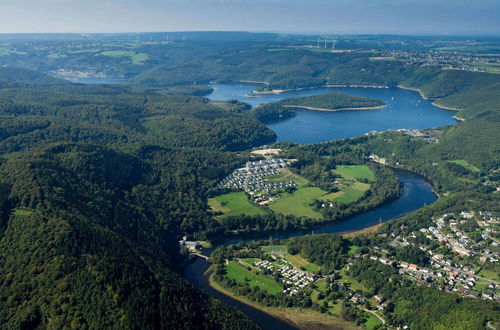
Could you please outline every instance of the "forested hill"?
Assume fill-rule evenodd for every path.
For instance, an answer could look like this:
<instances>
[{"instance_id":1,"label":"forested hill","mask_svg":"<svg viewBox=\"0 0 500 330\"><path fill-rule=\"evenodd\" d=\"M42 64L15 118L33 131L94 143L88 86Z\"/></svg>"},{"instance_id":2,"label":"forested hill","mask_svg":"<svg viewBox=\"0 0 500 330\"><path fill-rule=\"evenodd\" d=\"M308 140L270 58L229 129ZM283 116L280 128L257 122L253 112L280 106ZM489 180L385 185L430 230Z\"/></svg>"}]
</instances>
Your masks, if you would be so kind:
<instances>
[{"instance_id":1,"label":"forested hill","mask_svg":"<svg viewBox=\"0 0 500 330\"><path fill-rule=\"evenodd\" d=\"M325 94L285 99L280 101L279 103L285 106L293 106L323 109L340 110L344 109L371 108L383 106L385 104L380 100L371 98L354 96L340 93L327 93Z\"/></svg>"},{"instance_id":2,"label":"forested hill","mask_svg":"<svg viewBox=\"0 0 500 330\"><path fill-rule=\"evenodd\" d=\"M245 80L267 82L261 90L290 89L316 87L327 85L344 85L385 86L390 87L403 86L420 90L425 97L436 100L438 104L462 110L467 109L460 116L466 118L499 104L500 86L500 75L496 74L455 70L445 70L435 67L427 67L396 61L373 61L370 54L360 52L344 53L314 52L303 49L276 51L268 51L267 48L254 47L248 49L226 52L217 56L215 60L213 56L198 58L178 64L162 64L138 74L131 82L133 84L151 86L167 86L179 84L207 83L213 80L223 82Z\"/></svg>"},{"instance_id":3,"label":"forested hill","mask_svg":"<svg viewBox=\"0 0 500 330\"><path fill-rule=\"evenodd\" d=\"M244 315L210 298L183 279L180 273L181 258L178 249L178 239L183 235L196 232L204 233L216 230L209 227L213 221L206 207L207 192L218 179L246 160L246 156L218 150L238 150L273 139L273 133L255 119L210 105L206 99L187 95L163 95L155 93L133 93L129 87L67 84L41 87L11 82L0 91L0 324L7 329L65 329L69 328L172 329L181 328L232 329L252 329L256 327Z\"/></svg>"},{"instance_id":4,"label":"forested hill","mask_svg":"<svg viewBox=\"0 0 500 330\"><path fill-rule=\"evenodd\" d=\"M0 200L10 200L9 207L1 210L12 214L8 222L1 223L4 231L0 240L0 300L1 307L0 320L2 327L13 329L55 328L59 329L80 328L174 329L181 325L185 328L229 329L254 328L247 318L195 289L176 272L178 243L174 221L166 219L173 214L158 206L161 190L156 182L161 174L137 157L94 145L68 144L55 144L37 152L31 156L17 157L4 163L0 171L4 187Z\"/></svg>"},{"instance_id":5,"label":"forested hill","mask_svg":"<svg viewBox=\"0 0 500 330\"><path fill-rule=\"evenodd\" d=\"M56 78L51 77L45 74L30 70L25 69L4 67L0 67L0 86L9 84L26 85L57 85L68 84L68 82L64 80Z\"/></svg>"}]
</instances>

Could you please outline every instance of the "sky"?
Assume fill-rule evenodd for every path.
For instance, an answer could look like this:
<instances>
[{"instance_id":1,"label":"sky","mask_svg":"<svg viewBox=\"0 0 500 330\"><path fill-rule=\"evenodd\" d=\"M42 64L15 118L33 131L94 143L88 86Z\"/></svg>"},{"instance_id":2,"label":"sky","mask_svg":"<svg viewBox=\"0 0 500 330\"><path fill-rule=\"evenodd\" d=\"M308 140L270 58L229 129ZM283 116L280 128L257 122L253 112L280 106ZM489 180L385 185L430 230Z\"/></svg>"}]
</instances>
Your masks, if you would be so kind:
<instances>
[{"instance_id":1,"label":"sky","mask_svg":"<svg viewBox=\"0 0 500 330\"><path fill-rule=\"evenodd\" d=\"M477 34L500 35L500 0L239 0L0 0L0 33L67 32L85 33L187 31L219 30L300 33L368 33L450 35L473 35Z\"/></svg>"}]
</instances>

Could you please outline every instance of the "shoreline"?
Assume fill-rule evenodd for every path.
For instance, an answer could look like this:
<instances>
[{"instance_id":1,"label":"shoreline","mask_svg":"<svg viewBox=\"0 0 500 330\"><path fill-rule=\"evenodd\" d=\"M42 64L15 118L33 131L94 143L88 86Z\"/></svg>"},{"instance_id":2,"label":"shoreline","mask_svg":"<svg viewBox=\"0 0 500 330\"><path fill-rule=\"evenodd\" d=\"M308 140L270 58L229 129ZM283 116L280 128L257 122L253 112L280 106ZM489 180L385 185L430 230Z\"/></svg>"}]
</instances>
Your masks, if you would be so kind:
<instances>
[{"instance_id":1,"label":"shoreline","mask_svg":"<svg viewBox=\"0 0 500 330\"><path fill-rule=\"evenodd\" d=\"M212 265L205 273L204 275L208 276L208 282L211 288L229 297L254 308L271 316L277 318L293 327L305 330L315 326L330 327L340 327L343 329L358 329L357 327L348 322L344 321L338 317L326 314L322 314L311 309L300 308L272 307L268 307L262 306L255 302L245 297L242 297L223 287L213 279Z\"/></svg>"},{"instance_id":2,"label":"shoreline","mask_svg":"<svg viewBox=\"0 0 500 330\"><path fill-rule=\"evenodd\" d=\"M340 111L364 110L376 110L381 109L387 106L386 104L383 105L370 107L344 108L335 109L323 108L310 107L306 106L294 105L284 105L285 107L292 108L300 108L315 111L335 112Z\"/></svg>"}]
</instances>

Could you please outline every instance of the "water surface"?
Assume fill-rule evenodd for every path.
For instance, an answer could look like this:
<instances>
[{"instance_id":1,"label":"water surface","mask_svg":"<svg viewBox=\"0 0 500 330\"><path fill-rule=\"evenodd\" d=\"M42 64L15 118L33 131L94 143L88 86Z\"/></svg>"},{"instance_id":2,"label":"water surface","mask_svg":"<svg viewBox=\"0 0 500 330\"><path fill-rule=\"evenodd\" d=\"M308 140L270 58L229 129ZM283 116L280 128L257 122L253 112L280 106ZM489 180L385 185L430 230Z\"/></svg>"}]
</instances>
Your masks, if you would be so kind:
<instances>
[{"instance_id":1,"label":"water surface","mask_svg":"<svg viewBox=\"0 0 500 330\"><path fill-rule=\"evenodd\" d=\"M422 98L418 92L396 88L372 88L350 87L320 88L286 92L279 94L260 94L255 97L246 96L259 87L255 85L233 84L213 84L214 92L206 97L215 100L237 99L255 106L264 103L276 102L285 98L315 95L331 92L338 92L358 96L369 97L382 100L387 106L383 109L371 110L355 110L331 112L294 109L298 114L294 117L270 123L267 126L277 133L277 141L286 141L304 144L314 143L359 136L372 131L385 131L391 129L422 129L454 124L458 122L452 118L456 111L441 109L435 106L429 101Z\"/></svg>"}]
</instances>

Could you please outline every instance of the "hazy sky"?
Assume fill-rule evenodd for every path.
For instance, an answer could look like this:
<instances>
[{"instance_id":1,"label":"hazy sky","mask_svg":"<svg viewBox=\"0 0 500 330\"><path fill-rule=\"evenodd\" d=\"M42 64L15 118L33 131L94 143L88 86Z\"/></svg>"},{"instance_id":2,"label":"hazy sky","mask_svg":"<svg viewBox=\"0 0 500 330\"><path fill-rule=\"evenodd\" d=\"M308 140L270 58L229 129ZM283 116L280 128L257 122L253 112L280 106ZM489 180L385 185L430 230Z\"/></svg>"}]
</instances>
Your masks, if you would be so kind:
<instances>
[{"instance_id":1,"label":"hazy sky","mask_svg":"<svg viewBox=\"0 0 500 330\"><path fill-rule=\"evenodd\" d=\"M126 32L208 30L282 31L289 32L368 33L433 34L500 34L500 0L0 0L0 33L29 32Z\"/></svg>"}]
</instances>

